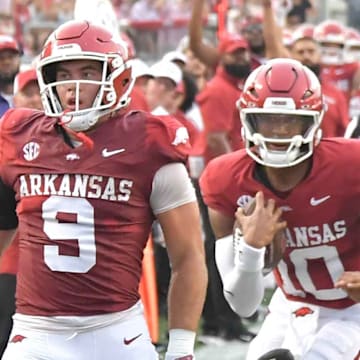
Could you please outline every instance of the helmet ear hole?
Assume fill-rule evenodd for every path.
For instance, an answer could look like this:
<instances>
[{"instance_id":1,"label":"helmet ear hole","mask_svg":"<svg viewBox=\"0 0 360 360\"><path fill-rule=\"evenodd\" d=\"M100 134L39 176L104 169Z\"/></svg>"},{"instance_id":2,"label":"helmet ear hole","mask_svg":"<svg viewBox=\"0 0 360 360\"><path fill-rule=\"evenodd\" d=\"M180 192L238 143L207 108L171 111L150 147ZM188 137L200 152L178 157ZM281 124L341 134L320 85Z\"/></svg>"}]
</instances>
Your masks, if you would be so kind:
<instances>
[{"instance_id":1,"label":"helmet ear hole","mask_svg":"<svg viewBox=\"0 0 360 360\"><path fill-rule=\"evenodd\" d=\"M253 88L249 89L249 91L254 98L258 98L259 96L254 86Z\"/></svg>"},{"instance_id":2,"label":"helmet ear hole","mask_svg":"<svg viewBox=\"0 0 360 360\"><path fill-rule=\"evenodd\" d=\"M51 83L56 81L56 73L57 65L56 63L52 63L43 67L42 71L41 72L43 79L44 83L47 84Z\"/></svg>"}]
</instances>

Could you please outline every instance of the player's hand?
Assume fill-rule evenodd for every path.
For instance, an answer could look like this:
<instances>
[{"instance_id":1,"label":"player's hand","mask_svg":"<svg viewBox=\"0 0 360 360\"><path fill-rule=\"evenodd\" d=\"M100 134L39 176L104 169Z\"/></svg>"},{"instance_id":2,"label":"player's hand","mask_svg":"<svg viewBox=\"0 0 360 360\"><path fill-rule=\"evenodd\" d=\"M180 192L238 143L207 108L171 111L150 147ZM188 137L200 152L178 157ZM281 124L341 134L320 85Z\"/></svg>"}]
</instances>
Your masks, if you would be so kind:
<instances>
[{"instance_id":1,"label":"player's hand","mask_svg":"<svg viewBox=\"0 0 360 360\"><path fill-rule=\"evenodd\" d=\"M360 271L350 271L348 272L344 272L340 277L335 284L336 289L337 288L341 288L343 290L347 292L348 296L352 299L357 302L360 302Z\"/></svg>"},{"instance_id":2,"label":"player's hand","mask_svg":"<svg viewBox=\"0 0 360 360\"><path fill-rule=\"evenodd\" d=\"M173 355L166 353L165 355L165 359L163 360L195 360L195 359L194 355L177 355Z\"/></svg>"},{"instance_id":3,"label":"player's hand","mask_svg":"<svg viewBox=\"0 0 360 360\"><path fill-rule=\"evenodd\" d=\"M286 228L286 221L281 221L282 209L275 207L275 200L269 199L266 203L262 192L258 192L255 198L256 204L252 214L245 215L243 208L238 208L235 215L236 219L240 224L243 236L246 243L251 246L257 248L261 248L270 244L273 240L277 232Z\"/></svg>"}]
</instances>

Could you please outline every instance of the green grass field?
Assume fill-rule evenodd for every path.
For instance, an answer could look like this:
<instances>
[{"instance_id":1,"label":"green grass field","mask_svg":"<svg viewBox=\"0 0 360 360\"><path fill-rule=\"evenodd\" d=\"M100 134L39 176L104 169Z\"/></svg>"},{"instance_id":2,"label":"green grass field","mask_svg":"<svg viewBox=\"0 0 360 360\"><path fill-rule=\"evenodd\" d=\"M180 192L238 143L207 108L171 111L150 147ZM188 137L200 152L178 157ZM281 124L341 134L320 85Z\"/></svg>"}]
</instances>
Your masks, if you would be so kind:
<instances>
[{"instance_id":1,"label":"green grass field","mask_svg":"<svg viewBox=\"0 0 360 360\"><path fill-rule=\"evenodd\" d=\"M196 360L245 360L248 344L240 341L226 341L218 337L214 343L205 345L197 341L195 353ZM264 298L263 302L260 308L260 315L257 321L252 323L250 322L246 324L250 330L256 333L260 328L273 292L273 290L267 289ZM161 318L160 325L160 343L164 345L164 351L167 341L166 335L167 333L167 323L166 318ZM160 360L163 359L164 352L160 350ZM201 335L201 326L198 334Z\"/></svg>"}]
</instances>

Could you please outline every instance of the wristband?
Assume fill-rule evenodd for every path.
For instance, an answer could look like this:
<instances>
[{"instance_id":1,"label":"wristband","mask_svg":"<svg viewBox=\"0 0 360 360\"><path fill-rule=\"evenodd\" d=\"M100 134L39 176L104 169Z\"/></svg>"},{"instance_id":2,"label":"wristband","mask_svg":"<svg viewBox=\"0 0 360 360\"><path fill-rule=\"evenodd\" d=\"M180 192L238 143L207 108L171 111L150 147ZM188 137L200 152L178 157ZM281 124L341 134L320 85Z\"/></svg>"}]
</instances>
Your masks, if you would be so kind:
<instances>
[{"instance_id":1,"label":"wristband","mask_svg":"<svg viewBox=\"0 0 360 360\"><path fill-rule=\"evenodd\" d=\"M234 260L235 266L240 270L250 272L256 272L263 269L264 265L264 257L266 248L264 247L259 249L249 245L245 241L243 236L240 232L236 232L234 239L234 256L235 254Z\"/></svg>"},{"instance_id":2,"label":"wristband","mask_svg":"<svg viewBox=\"0 0 360 360\"><path fill-rule=\"evenodd\" d=\"M192 355L194 352L194 348L196 332L192 331L183 329L169 329L169 341L167 350L166 355L167 360L179 358L186 355Z\"/></svg>"}]
</instances>

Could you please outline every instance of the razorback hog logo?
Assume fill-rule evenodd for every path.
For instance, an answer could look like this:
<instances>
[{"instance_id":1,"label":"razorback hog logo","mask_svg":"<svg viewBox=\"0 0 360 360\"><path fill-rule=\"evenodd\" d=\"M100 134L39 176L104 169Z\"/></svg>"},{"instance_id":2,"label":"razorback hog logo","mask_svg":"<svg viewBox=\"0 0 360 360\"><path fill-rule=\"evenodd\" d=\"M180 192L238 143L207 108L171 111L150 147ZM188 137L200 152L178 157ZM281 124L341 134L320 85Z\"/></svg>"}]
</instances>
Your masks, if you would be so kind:
<instances>
[{"instance_id":1,"label":"razorback hog logo","mask_svg":"<svg viewBox=\"0 0 360 360\"><path fill-rule=\"evenodd\" d=\"M293 312L293 313L295 316L296 317L305 317L305 316L313 314L314 312L311 308L307 307L301 307Z\"/></svg>"},{"instance_id":2,"label":"razorback hog logo","mask_svg":"<svg viewBox=\"0 0 360 360\"><path fill-rule=\"evenodd\" d=\"M27 337L20 335L15 335L15 337L14 335L10 341L10 343L16 343L21 342Z\"/></svg>"},{"instance_id":3,"label":"razorback hog logo","mask_svg":"<svg viewBox=\"0 0 360 360\"><path fill-rule=\"evenodd\" d=\"M172 143L172 145L176 146L181 144L185 144L187 143L189 139L189 135L186 128L184 127L179 127L176 131L175 138Z\"/></svg>"}]
</instances>

